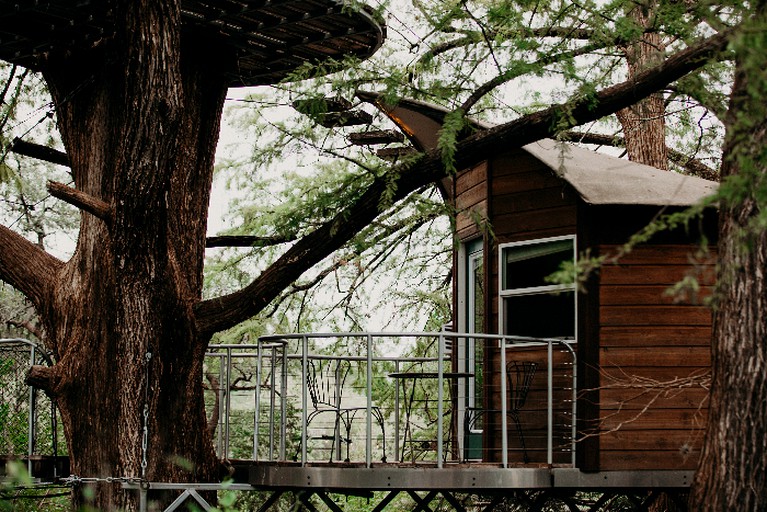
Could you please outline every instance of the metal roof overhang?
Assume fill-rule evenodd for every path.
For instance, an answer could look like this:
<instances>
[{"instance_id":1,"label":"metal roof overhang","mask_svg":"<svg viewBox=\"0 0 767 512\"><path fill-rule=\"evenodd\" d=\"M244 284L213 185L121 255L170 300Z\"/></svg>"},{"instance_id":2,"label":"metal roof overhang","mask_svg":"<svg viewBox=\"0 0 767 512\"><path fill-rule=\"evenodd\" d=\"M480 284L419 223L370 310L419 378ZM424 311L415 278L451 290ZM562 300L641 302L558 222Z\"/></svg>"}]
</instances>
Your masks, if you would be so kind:
<instances>
[{"instance_id":1,"label":"metal roof overhang","mask_svg":"<svg viewBox=\"0 0 767 512\"><path fill-rule=\"evenodd\" d=\"M659 169L583 148L573 144L549 139L544 139L521 147L524 151L540 161L573 187L587 204L602 205L691 206L716 193L719 183L700 178ZM389 116L407 136L418 151L427 151L437 146L438 136L444 117L449 111L439 106L419 101L402 99L395 105L385 105L377 93L358 92L360 98L373 104ZM469 119L468 132L487 129L493 125Z\"/></svg>"}]
</instances>

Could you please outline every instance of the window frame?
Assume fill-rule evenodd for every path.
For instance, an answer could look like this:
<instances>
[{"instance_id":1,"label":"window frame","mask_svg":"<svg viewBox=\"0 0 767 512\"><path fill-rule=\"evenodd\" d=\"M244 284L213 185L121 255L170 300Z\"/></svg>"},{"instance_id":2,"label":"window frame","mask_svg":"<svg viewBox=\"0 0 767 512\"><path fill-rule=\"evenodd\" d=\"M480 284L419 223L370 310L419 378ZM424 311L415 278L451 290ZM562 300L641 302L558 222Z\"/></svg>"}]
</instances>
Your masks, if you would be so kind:
<instances>
[{"instance_id":1,"label":"window frame","mask_svg":"<svg viewBox=\"0 0 767 512\"><path fill-rule=\"evenodd\" d=\"M572 261L577 263L577 245L576 235L564 235L558 236L532 239L498 244L498 273L497 277L499 310L498 319L498 333L507 334L506 329L508 315L505 297L524 296L543 294L548 294L554 292L573 291L574 305L573 311L574 325L573 340L577 337L577 291L575 283L565 284L554 284L528 287L504 289L504 285L506 272L505 257L507 249L518 247L537 245L568 240L572 242Z\"/></svg>"}]
</instances>

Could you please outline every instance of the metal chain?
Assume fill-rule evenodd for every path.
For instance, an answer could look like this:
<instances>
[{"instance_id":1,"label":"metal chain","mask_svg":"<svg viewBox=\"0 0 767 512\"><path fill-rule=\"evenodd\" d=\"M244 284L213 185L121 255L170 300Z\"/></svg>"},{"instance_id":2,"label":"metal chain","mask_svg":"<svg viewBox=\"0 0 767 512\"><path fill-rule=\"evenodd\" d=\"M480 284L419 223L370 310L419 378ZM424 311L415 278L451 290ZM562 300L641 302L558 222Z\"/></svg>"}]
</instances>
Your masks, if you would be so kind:
<instances>
[{"instance_id":1,"label":"metal chain","mask_svg":"<svg viewBox=\"0 0 767 512\"><path fill-rule=\"evenodd\" d=\"M149 410L150 364L152 356L151 352L147 351L145 358L145 392L143 410L143 422L142 445L141 478L141 480L144 480L146 476L146 471L148 464L147 458L148 446L148 432Z\"/></svg>"},{"instance_id":2,"label":"metal chain","mask_svg":"<svg viewBox=\"0 0 767 512\"><path fill-rule=\"evenodd\" d=\"M68 477L61 479L62 483L69 486L76 486L91 483L124 483L141 484L146 482L144 479L135 477L82 477L75 475L71 475Z\"/></svg>"}]
</instances>

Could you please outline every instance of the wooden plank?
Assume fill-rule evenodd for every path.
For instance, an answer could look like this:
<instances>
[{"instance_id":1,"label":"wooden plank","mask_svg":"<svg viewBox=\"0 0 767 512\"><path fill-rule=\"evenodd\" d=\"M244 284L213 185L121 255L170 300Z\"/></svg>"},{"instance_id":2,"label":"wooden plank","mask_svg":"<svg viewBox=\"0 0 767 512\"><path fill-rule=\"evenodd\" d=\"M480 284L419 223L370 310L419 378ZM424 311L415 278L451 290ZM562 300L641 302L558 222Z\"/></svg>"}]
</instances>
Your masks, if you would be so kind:
<instances>
[{"instance_id":1,"label":"wooden plank","mask_svg":"<svg viewBox=\"0 0 767 512\"><path fill-rule=\"evenodd\" d=\"M481 163L469 169L462 171L457 175L455 180L456 182L455 187L457 196L461 194L465 191L478 185L486 183L488 175L487 171L488 169L487 162L481 162Z\"/></svg>"},{"instance_id":2,"label":"wooden plank","mask_svg":"<svg viewBox=\"0 0 767 512\"><path fill-rule=\"evenodd\" d=\"M573 233L575 229L576 216L576 209L574 205L555 208L544 209L533 211L494 216L493 223L495 233L506 235L513 233L518 235L523 233L527 235L540 236L540 232L548 232L557 231L563 234Z\"/></svg>"},{"instance_id":3,"label":"wooden plank","mask_svg":"<svg viewBox=\"0 0 767 512\"><path fill-rule=\"evenodd\" d=\"M692 267L685 265L654 265L650 264L624 265L608 265L603 266L600 270L600 281L602 285L674 285L690 274ZM713 285L713 276L696 276L702 285Z\"/></svg>"},{"instance_id":4,"label":"wooden plank","mask_svg":"<svg viewBox=\"0 0 767 512\"><path fill-rule=\"evenodd\" d=\"M709 347L711 342L711 326L657 326L651 329L641 326L605 326L600 329L599 337L601 347L626 346L646 347L659 346L663 347L680 345L701 346Z\"/></svg>"},{"instance_id":5,"label":"wooden plank","mask_svg":"<svg viewBox=\"0 0 767 512\"><path fill-rule=\"evenodd\" d=\"M477 219L487 219L487 201L482 201L484 202L475 205L467 211L461 211L456 216L456 230L459 232L468 228L473 228L478 233Z\"/></svg>"},{"instance_id":6,"label":"wooden plank","mask_svg":"<svg viewBox=\"0 0 767 512\"><path fill-rule=\"evenodd\" d=\"M710 308L702 306L692 306L682 305L662 306L604 306L600 308L600 318L603 326L656 326L660 325L667 326L671 325L690 326L706 326L711 325L712 317Z\"/></svg>"},{"instance_id":7,"label":"wooden plank","mask_svg":"<svg viewBox=\"0 0 767 512\"><path fill-rule=\"evenodd\" d=\"M457 239L463 242L476 238L480 233L479 227L472 223L471 225L467 225L456 231L456 235Z\"/></svg>"},{"instance_id":8,"label":"wooden plank","mask_svg":"<svg viewBox=\"0 0 767 512\"><path fill-rule=\"evenodd\" d=\"M670 285L608 285L600 287L600 304L605 305L655 305L659 304L668 305L678 304L683 305L704 305L704 300L710 297L713 291L713 287L707 286L694 295L686 292L675 292Z\"/></svg>"},{"instance_id":9,"label":"wooden plank","mask_svg":"<svg viewBox=\"0 0 767 512\"><path fill-rule=\"evenodd\" d=\"M554 173L544 164L524 150L519 148L501 153L494 157L492 163L494 176L503 176L534 171L543 174L553 175Z\"/></svg>"},{"instance_id":10,"label":"wooden plank","mask_svg":"<svg viewBox=\"0 0 767 512\"><path fill-rule=\"evenodd\" d=\"M618 429L622 431L643 430L667 430L680 429L685 430L706 428L707 409L656 409L652 408L645 411L639 410L622 410L607 412L600 418L600 430L607 431Z\"/></svg>"},{"instance_id":11,"label":"wooden plank","mask_svg":"<svg viewBox=\"0 0 767 512\"><path fill-rule=\"evenodd\" d=\"M570 235L575 234L575 224L573 218L573 224L569 224L565 226L555 226L544 228L537 228L532 231L523 229L516 232L506 232L500 233L495 229L497 244L522 241L526 241L535 238L543 238ZM499 223L496 217L494 224ZM497 273L494 271L494 275L497 279Z\"/></svg>"},{"instance_id":12,"label":"wooden plank","mask_svg":"<svg viewBox=\"0 0 767 512\"><path fill-rule=\"evenodd\" d=\"M601 450L600 455L600 469L606 471L635 470L695 470L700 456L699 452L682 453L678 450L658 451L647 450L637 451L615 450Z\"/></svg>"},{"instance_id":13,"label":"wooden plank","mask_svg":"<svg viewBox=\"0 0 767 512\"><path fill-rule=\"evenodd\" d=\"M620 368L633 367L671 367L680 368L679 374L688 374L690 369L680 367L706 367L710 365L710 350L706 347L695 346L691 347L684 347L676 346L663 348L662 350L649 350L639 347L630 347L624 348L618 347L600 348L600 367L605 371L609 372L609 366Z\"/></svg>"},{"instance_id":14,"label":"wooden plank","mask_svg":"<svg viewBox=\"0 0 767 512\"><path fill-rule=\"evenodd\" d=\"M643 387L648 388L670 387L675 382L677 387L683 386L687 388L696 387L703 385L708 386L710 381L711 371L708 365L699 367L691 366L686 367L658 365L654 366L604 366L600 368L600 389L614 389L620 387L630 387L638 390Z\"/></svg>"},{"instance_id":15,"label":"wooden plank","mask_svg":"<svg viewBox=\"0 0 767 512\"><path fill-rule=\"evenodd\" d=\"M621 257L618 262L619 265L648 264L678 264L688 266L692 263L712 266L716 265L716 247L711 247L708 255L701 257L697 255L699 247L695 244L659 244L655 245L640 245ZM622 246L606 244L602 244L599 248L600 253L608 256L618 254L622 250Z\"/></svg>"},{"instance_id":16,"label":"wooden plank","mask_svg":"<svg viewBox=\"0 0 767 512\"><path fill-rule=\"evenodd\" d=\"M487 196L484 184L479 184L460 193L456 199L455 208L459 211L469 209L478 204L487 203Z\"/></svg>"},{"instance_id":17,"label":"wooden plank","mask_svg":"<svg viewBox=\"0 0 767 512\"><path fill-rule=\"evenodd\" d=\"M497 196L501 196L535 190L562 187L563 182L551 174L542 173L538 171L533 171L529 172L522 172L501 176L497 174L493 174L493 194Z\"/></svg>"},{"instance_id":18,"label":"wooden plank","mask_svg":"<svg viewBox=\"0 0 767 512\"><path fill-rule=\"evenodd\" d=\"M493 210L494 214L503 214L563 206L564 205L575 205L575 199L569 194L565 194L560 186L553 188L545 188L517 193L502 195L498 194L496 189L493 190Z\"/></svg>"},{"instance_id":19,"label":"wooden plank","mask_svg":"<svg viewBox=\"0 0 767 512\"><path fill-rule=\"evenodd\" d=\"M683 430L661 430L619 431L600 434L601 450L640 450L645 451L662 450L688 452L695 447L700 447L704 433L704 429L685 429Z\"/></svg>"}]
</instances>

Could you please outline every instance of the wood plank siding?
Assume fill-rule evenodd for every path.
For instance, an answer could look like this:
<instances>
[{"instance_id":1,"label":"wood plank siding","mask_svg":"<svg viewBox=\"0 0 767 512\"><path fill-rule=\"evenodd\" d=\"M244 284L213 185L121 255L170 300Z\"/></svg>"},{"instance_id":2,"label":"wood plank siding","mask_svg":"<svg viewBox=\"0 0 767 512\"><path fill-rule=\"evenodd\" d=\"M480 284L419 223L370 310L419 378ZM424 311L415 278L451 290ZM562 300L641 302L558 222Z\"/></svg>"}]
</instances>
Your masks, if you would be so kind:
<instances>
[{"instance_id":1,"label":"wood plank siding","mask_svg":"<svg viewBox=\"0 0 767 512\"><path fill-rule=\"evenodd\" d=\"M489 324L488 332L498 333L498 245L510 242L574 234L576 227L577 198L570 188L546 166L523 150L514 150L491 159L488 164L488 212L492 235L485 263L488 271L487 299ZM530 463L545 463L547 459L547 379L546 348L533 350L509 350L507 360L532 360L539 364L525 407L519 414ZM572 368L562 352L556 351L554 372L555 402L554 463L569 463L571 455L569 443L571 419L571 404L567 390L572 387ZM488 410L500 410L500 359L498 350L487 346L487 368L492 368L486 379L486 394L489 398ZM491 415L486 425L483 443L488 460L501 460L501 428L499 416ZM523 463L523 453L514 422L510 419L507 426L508 457L509 463Z\"/></svg>"},{"instance_id":2,"label":"wood plank siding","mask_svg":"<svg viewBox=\"0 0 767 512\"><path fill-rule=\"evenodd\" d=\"M713 260L696 258L694 246L681 244L641 245L615 263L606 265L600 270L599 309L599 351L600 385L599 470L650 469L694 469L697 463L706 416L707 399L706 380L710 366L711 311L703 302L711 292L714 274ZM672 287L686 278L696 278L701 290L673 292ZM618 253L618 246L602 245L598 251L604 255Z\"/></svg>"},{"instance_id":3,"label":"wood plank siding","mask_svg":"<svg viewBox=\"0 0 767 512\"><path fill-rule=\"evenodd\" d=\"M547 463L548 429L548 351L546 346L509 348L505 357L508 364L515 362L531 362L537 365L524 405L520 408L517 416L523 433L528 463ZM573 362L569 352L555 346L553 351L552 366L553 391L552 398L554 423L553 436L553 463L558 464L569 464L571 460ZM486 451L483 455L483 460L501 462L502 433L500 410L500 385L496 384L490 391L491 406L484 426L492 437L488 439ZM512 414L508 414L507 422L508 461L512 464L524 463L524 455L520 438ZM507 412L512 408L516 374L512 368L507 375ZM496 361L500 360L498 350L494 350L492 360ZM495 371L495 375L500 375L500 366Z\"/></svg>"},{"instance_id":4,"label":"wood plank siding","mask_svg":"<svg viewBox=\"0 0 767 512\"><path fill-rule=\"evenodd\" d=\"M481 236L481 223L487 220L488 208L488 167L487 162L483 162L459 174L454 181L454 196L456 200L456 236L462 241Z\"/></svg>"},{"instance_id":5,"label":"wood plank siding","mask_svg":"<svg viewBox=\"0 0 767 512\"><path fill-rule=\"evenodd\" d=\"M571 234L575 234L576 224L576 199L571 189L546 166L521 149L495 157L491 162L491 191L490 216L493 232L499 244L508 242Z\"/></svg>"}]
</instances>

